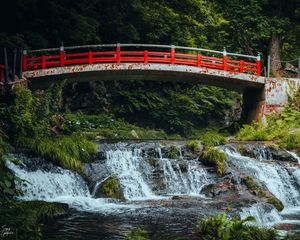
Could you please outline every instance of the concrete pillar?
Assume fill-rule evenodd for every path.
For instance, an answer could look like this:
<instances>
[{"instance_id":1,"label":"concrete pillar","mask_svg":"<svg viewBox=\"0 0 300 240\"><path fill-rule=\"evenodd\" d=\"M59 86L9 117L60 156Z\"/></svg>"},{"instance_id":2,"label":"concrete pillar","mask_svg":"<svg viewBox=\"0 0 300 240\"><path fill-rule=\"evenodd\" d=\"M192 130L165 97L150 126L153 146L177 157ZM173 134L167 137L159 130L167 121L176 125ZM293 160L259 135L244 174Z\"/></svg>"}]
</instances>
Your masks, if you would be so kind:
<instances>
[{"instance_id":1,"label":"concrete pillar","mask_svg":"<svg viewBox=\"0 0 300 240\"><path fill-rule=\"evenodd\" d=\"M261 119L263 115L264 108L265 96L264 88L246 88L243 93L243 109L241 118L241 122L244 124L248 124L252 122L253 120L257 121Z\"/></svg>"}]
</instances>

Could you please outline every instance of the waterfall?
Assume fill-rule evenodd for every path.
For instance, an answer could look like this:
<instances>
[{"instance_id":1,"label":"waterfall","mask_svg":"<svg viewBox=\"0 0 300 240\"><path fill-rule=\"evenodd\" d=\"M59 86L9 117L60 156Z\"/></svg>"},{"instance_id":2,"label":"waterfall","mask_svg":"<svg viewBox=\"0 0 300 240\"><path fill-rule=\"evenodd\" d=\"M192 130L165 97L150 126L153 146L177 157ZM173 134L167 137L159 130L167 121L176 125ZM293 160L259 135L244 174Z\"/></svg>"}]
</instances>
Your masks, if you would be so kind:
<instances>
[{"instance_id":1,"label":"waterfall","mask_svg":"<svg viewBox=\"0 0 300 240\"><path fill-rule=\"evenodd\" d=\"M203 168L199 168L197 161L193 160L188 160L183 162L183 167L180 167L178 161L170 159L162 158L161 157L160 162L163 167L164 179L166 186L166 192L171 195L185 194L194 195L199 195L202 189L205 185L209 183L206 172ZM181 168L185 168L184 170Z\"/></svg>"},{"instance_id":2,"label":"waterfall","mask_svg":"<svg viewBox=\"0 0 300 240\"><path fill-rule=\"evenodd\" d=\"M107 161L106 163L111 172L118 177L123 187L124 191L124 195L126 199L134 200L141 199L151 198L155 198L155 194L153 193L143 177L142 178L142 174L139 163L140 164L142 159L141 154L141 149L134 148L133 150L123 149L111 150L107 151Z\"/></svg>"},{"instance_id":3,"label":"waterfall","mask_svg":"<svg viewBox=\"0 0 300 240\"><path fill-rule=\"evenodd\" d=\"M15 173L13 174L26 181L20 184L17 184L17 188L24 190L24 195L20 196L19 199L27 201L32 200L41 200L51 202L55 202L66 203L72 208L82 211L108 213L121 211L125 209L132 209L138 207L128 204L127 205L114 203L107 199L95 199L91 197L89 190L85 182L80 175L72 171L61 168L38 158L30 158L23 155L13 154L6 157L6 164L9 169ZM20 161L20 164L15 164L16 161Z\"/></svg>"},{"instance_id":4,"label":"waterfall","mask_svg":"<svg viewBox=\"0 0 300 240\"><path fill-rule=\"evenodd\" d=\"M240 214L240 217L243 219L250 216L255 217L256 221L255 224L260 225L265 225L269 226L273 225L282 221L282 218L278 211L274 208L270 209L271 208L267 209L263 204L262 204L259 203L255 204L250 207L246 208L242 208L242 210Z\"/></svg>"},{"instance_id":5,"label":"waterfall","mask_svg":"<svg viewBox=\"0 0 300 240\"><path fill-rule=\"evenodd\" d=\"M262 162L248 157L242 156L233 149L225 147L225 151L229 157L228 162L245 174L250 175L256 179L264 183L270 192L280 200L281 200L285 207L291 207L300 206L300 195L299 186L296 181L295 177L292 176L289 171L296 171L296 169L292 169L292 167L286 167L281 164Z\"/></svg>"},{"instance_id":6,"label":"waterfall","mask_svg":"<svg viewBox=\"0 0 300 240\"><path fill-rule=\"evenodd\" d=\"M130 200L145 199L154 199L159 197L160 193L156 193L152 190L151 177L154 171L160 170L161 176L165 186L163 192L165 195L186 194L191 195L200 194L202 189L206 184L210 183L207 178L207 173L199 164L197 160L180 160L164 158L163 159L160 146L155 148L158 158L158 166L154 167L148 164L144 157L142 149L138 146L126 147L119 145L116 149L107 151L107 165L113 175L117 176L123 186L125 198Z\"/></svg>"}]
</instances>

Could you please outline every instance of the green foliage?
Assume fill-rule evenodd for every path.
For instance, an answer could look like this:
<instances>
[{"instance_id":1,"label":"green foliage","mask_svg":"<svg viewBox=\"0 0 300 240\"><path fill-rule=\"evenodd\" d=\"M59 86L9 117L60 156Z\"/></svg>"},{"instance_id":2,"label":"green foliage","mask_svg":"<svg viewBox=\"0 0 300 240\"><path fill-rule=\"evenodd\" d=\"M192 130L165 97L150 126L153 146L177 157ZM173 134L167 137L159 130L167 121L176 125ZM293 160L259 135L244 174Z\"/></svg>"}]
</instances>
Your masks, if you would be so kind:
<instances>
[{"instance_id":1,"label":"green foliage","mask_svg":"<svg viewBox=\"0 0 300 240\"><path fill-rule=\"evenodd\" d=\"M132 232L128 234L127 239L130 240L150 240L150 238L147 232L147 231L144 230L138 227L131 231Z\"/></svg>"},{"instance_id":2,"label":"green foliage","mask_svg":"<svg viewBox=\"0 0 300 240\"><path fill-rule=\"evenodd\" d=\"M116 177L112 176L113 177L110 177L103 182L100 187L101 193L105 195L107 197L111 198L115 198L123 200L125 200L125 198L123 194L122 188L119 181Z\"/></svg>"},{"instance_id":3,"label":"green foliage","mask_svg":"<svg viewBox=\"0 0 300 240\"><path fill-rule=\"evenodd\" d=\"M269 196L268 198L267 196L267 202L275 207L278 211L282 211L284 207L283 203L278 199L277 198L273 196Z\"/></svg>"},{"instance_id":4,"label":"green foliage","mask_svg":"<svg viewBox=\"0 0 300 240\"><path fill-rule=\"evenodd\" d=\"M41 201L31 201L29 202L11 202L5 205L0 205L0 225L5 226L9 228L12 234L7 235L5 239L11 240L15 239L26 240L37 240L42 239L42 226L41 221L52 218L58 215L66 213L63 207L54 203L49 203Z\"/></svg>"},{"instance_id":5,"label":"green foliage","mask_svg":"<svg viewBox=\"0 0 300 240\"><path fill-rule=\"evenodd\" d=\"M70 136L59 136L53 139L49 138L32 139L28 138L18 138L18 144L20 147L24 147L31 150L35 154L53 162L65 168L81 172L83 171L83 166L82 162L89 161L92 155L96 153L96 145L88 140L82 135L75 134Z\"/></svg>"},{"instance_id":6,"label":"green foliage","mask_svg":"<svg viewBox=\"0 0 300 240\"><path fill-rule=\"evenodd\" d=\"M231 111L231 107L234 101L240 98L238 94L226 91L220 88L197 85L165 83L158 83L160 82L150 83L135 82L130 84L130 89L134 88L136 91L126 90L119 91L120 97L115 100L118 106L114 110L116 114L123 117L127 120L136 122L142 125L150 123L156 127L159 127L170 133L179 133L185 136L190 136L194 129L210 122L218 124L223 120L224 115ZM127 87L125 85L121 87Z\"/></svg>"},{"instance_id":7,"label":"green foliage","mask_svg":"<svg viewBox=\"0 0 300 240\"><path fill-rule=\"evenodd\" d=\"M179 153L179 151L177 147L173 145L171 146L170 147L166 154L166 157L172 159L176 159L174 158L178 157Z\"/></svg>"},{"instance_id":8,"label":"green foliage","mask_svg":"<svg viewBox=\"0 0 300 240\"><path fill-rule=\"evenodd\" d=\"M279 145L279 146L289 150L292 149L298 149L299 152L300 148L300 132L296 133L290 133L286 135L280 140Z\"/></svg>"},{"instance_id":9,"label":"green foliage","mask_svg":"<svg viewBox=\"0 0 300 240\"><path fill-rule=\"evenodd\" d=\"M202 144L207 147L219 146L220 145L225 144L226 140L225 137L215 132L208 132L204 134L200 137Z\"/></svg>"},{"instance_id":10,"label":"green foliage","mask_svg":"<svg viewBox=\"0 0 300 240\"><path fill-rule=\"evenodd\" d=\"M256 191L260 188L258 186L254 181L252 176L246 176L245 179L244 177L242 182L244 182L248 189L252 191Z\"/></svg>"},{"instance_id":11,"label":"green foliage","mask_svg":"<svg viewBox=\"0 0 300 240\"><path fill-rule=\"evenodd\" d=\"M222 213L214 217L209 217L205 219L201 219L198 223L198 232L197 234L201 240L274 240L279 239L279 235L276 231L272 229L262 228L247 224L250 222L255 221L255 218L251 217L241 220L237 218L227 218L225 214Z\"/></svg>"},{"instance_id":12,"label":"green foliage","mask_svg":"<svg viewBox=\"0 0 300 240\"><path fill-rule=\"evenodd\" d=\"M215 167L215 168L217 175L221 176L224 175L225 171L225 162L227 158L227 155L221 150L220 149L211 147L211 148L206 149L203 153L202 156L203 163L209 166L211 166Z\"/></svg>"},{"instance_id":13,"label":"green foliage","mask_svg":"<svg viewBox=\"0 0 300 240\"><path fill-rule=\"evenodd\" d=\"M166 139L167 137L166 133L162 130L159 130L144 128L125 122L124 120L115 118L113 115L107 114L92 115L88 115L81 113L75 114L66 114L64 128L66 133L70 133L79 131L85 131L88 135L93 136L100 136L104 138L115 139L133 139L132 131L134 130L140 139ZM176 136L169 136L172 137L176 138Z\"/></svg>"},{"instance_id":14,"label":"green foliage","mask_svg":"<svg viewBox=\"0 0 300 240\"><path fill-rule=\"evenodd\" d=\"M289 102L283 112L277 115L272 115L267 118L267 123L259 122L255 122L250 125L244 125L237 134L236 136L238 140L250 140L263 141L280 140L279 145L283 147L290 149L299 147L300 139L300 133L288 133L293 128L300 128L300 105L299 101L300 93L300 89L292 93L289 98Z\"/></svg>"},{"instance_id":15,"label":"green foliage","mask_svg":"<svg viewBox=\"0 0 300 240\"><path fill-rule=\"evenodd\" d=\"M199 153L201 149L200 145L201 143L200 141L196 140L190 140L186 142L186 148L193 153Z\"/></svg>"}]
</instances>

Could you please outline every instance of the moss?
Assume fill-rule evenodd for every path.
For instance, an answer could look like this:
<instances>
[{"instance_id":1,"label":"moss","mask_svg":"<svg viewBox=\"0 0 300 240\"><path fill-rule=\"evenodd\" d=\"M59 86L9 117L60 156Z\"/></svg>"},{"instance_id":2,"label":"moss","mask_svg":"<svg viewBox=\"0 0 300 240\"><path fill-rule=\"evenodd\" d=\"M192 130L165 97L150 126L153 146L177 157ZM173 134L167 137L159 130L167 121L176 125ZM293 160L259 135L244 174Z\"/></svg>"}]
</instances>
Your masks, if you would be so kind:
<instances>
[{"instance_id":1,"label":"moss","mask_svg":"<svg viewBox=\"0 0 300 240\"><path fill-rule=\"evenodd\" d=\"M221 176L224 175L225 171L225 162L227 158L227 155L221 150L217 148L209 148L209 149L204 151L202 155L203 162L205 165L212 166L214 167L217 174L217 175Z\"/></svg>"},{"instance_id":2,"label":"moss","mask_svg":"<svg viewBox=\"0 0 300 240\"><path fill-rule=\"evenodd\" d=\"M92 155L96 153L96 145L88 140L82 135L75 134L70 136L61 136L54 138L41 138L39 139L21 138L18 139L18 145L26 148L30 150L35 154L46 159L51 161L61 166L61 167L81 172L83 171L83 162L88 161Z\"/></svg>"},{"instance_id":3,"label":"moss","mask_svg":"<svg viewBox=\"0 0 300 240\"><path fill-rule=\"evenodd\" d=\"M204 146L209 147L217 146L222 145L226 143L226 141L225 137L215 132L208 132L201 136L201 141Z\"/></svg>"},{"instance_id":4,"label":"moss","mask_svg":"<svg viewBox=\"0 0 300 240\"><path fill-rule=\"evenodd\" d=\"M168 151L165 156L168 158L173 159L174 159L178 156L179 152L177 148L177 147L172 145Z\"/></svg>"},{"instance_id":5,"label":"moss","mask_svg":"<svg viewBox=\"0 0 300 240\"><path fill-rule=\"evenodd\" d=\"M242 182L246 185L249 190L253 191L257 191L259 188L258 186L254 181L252 176L246 176L246 177L242 179Z\"/></svg>"},{"instance_id":6,"label":"moss","mask_svg":"<svg viewBox=\"0 0 300 240\"><path fill-rule=\"evenodd\" d=\"M199 153L201 150L200 143L201 145L200 141L196 140L190 140L186 142L186 146L187 150L191 151L193 153Z\"/></svg>"},{"instance_id":7,"label":"moss","mask_svg":"<svg viewBox=\"0 0 300 240\"><path fill-rule=\"evenodd\" d=\"M282 211L284 207L284 206L281 201L273 196L269 196L267 199L267 202L275 207L278 211Z\"/></svg>"},{"instance_id":8,"label":"moss","mask_svg":"<svg viewBox=\"0 0 300 240\"><path fill-rule=\"evenodd\" d=\"M113 177L110 177L103 182L100 187L100 190L103 195L110 198L114 198L122 200L125 200L124 194L123 194L121 186L119 181L116 177L112 176Z\"/></svg>"}]
</instances>

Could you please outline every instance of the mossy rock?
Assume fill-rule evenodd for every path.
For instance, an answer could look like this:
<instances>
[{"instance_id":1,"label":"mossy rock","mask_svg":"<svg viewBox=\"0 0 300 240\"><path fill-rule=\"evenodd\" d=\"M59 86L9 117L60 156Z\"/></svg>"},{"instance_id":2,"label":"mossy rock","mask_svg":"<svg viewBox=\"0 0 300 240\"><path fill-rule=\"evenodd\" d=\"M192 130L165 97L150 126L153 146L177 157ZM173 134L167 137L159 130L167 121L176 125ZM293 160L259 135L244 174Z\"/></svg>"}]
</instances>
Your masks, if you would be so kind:
<instances>
[{"instance_id":1,"label":"mossy rock","mask_svg":"<svg viewBox=\"0 0 300 240\"><path fill-rule=\"evenodd\" d=\"M284 209L284 205L283 204L280 200L273 196L269 196L267 199L267 202L275 207L278 211L282 211Z\"/></svg>"},{"instance_id":2,"label":"mossy rock","mask_svg":"<svg viewBox=\"0 0 300 240\"><path fill-rule=\"evenodd\" d=\"M173 146L170 146L169 150L165 153L165 157L172 159L174 159L178 157L179 155L179 151L177 147L172 145Z\"/></svg>"},{"instance_id":3,"label":"mossy rock","mask_svg":"<svg viewBox=\"0 0 300 240\"><path fill-rule=\"evenodd\" d=\"M241 182L246 185L249 190L252 191L257 191L259 190L259 186L254 182L256 181L254 181L252 176L246 176L244 177L243 177Z\"/></svg>"},{"instance_id":4,"label":"mossy rock","mask_svg":"<svg viewBox=\"0 0 300 240\"><path fill-rule=\"evenodd\" d=\"M124 194L120 183L118 179L116 177L112 176L105 180L100 186L96 194L96 196L102 197L102 196L110 198L114 198L122 200L125 200Z\"/></svg>"},{"instance_id":5,"label":"mossy rock","mask_svg":"<svg viewBox=\"0 0 300 240\"><path fill-rule=\"evenodd\" d=\"M227 155L221 150L217 148L208 148L208 150L205 150L202 155L202 161L204 165L214 167L216 172L218 176L220 176L224 175L225 171L225 162L227 159Z\"/></svg>"}]
</instances>

